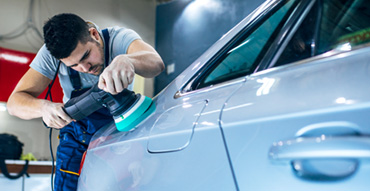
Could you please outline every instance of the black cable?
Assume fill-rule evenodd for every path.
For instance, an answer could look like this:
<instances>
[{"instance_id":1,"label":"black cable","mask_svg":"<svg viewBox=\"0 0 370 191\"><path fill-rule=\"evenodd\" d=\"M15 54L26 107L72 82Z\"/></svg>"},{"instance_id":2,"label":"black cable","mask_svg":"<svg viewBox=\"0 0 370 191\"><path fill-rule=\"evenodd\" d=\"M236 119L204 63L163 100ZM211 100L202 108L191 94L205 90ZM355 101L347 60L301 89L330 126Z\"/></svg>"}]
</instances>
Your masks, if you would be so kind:
<instances>
[{"instance_id":1,"label":"black cable","mask_svg":"<svg viewBox=\"0 0 370 191\"><path fill-rule=\"evenodd\" d=\"M52 128L50 128L49 135L49 145L51 156L52 164L51 179L51 187L52 191L54 191L54 186L53 182L54 176L53 177L54 173L54 167L55 169L54 160L52 145Z\"/></svg>"},{"instance_id":2,"label":"black cable","mask_svg":"<svg viewBox=\"0 0 370 191\"><path fill-rule=\"evenodd\" d=\"M22 191L24 191L25 187L25 178L23 174L22 176Z\"/></svg>"},{"instance_id":3,"label":"black cable","mask_svg":"<svg viewBox=\"0 0 370 191\"><path fill-rule=\"evenodd\" d=\"M48 127L43 121L43 123L45 127L50 129L49 134L49 145L50 151L52 162L51 182L51 187L52 191L54 191L54 186L53 182L54 176L54 169L55 167L54 162L54 158L52 146L52 130L54 130L50 127ZM51 89L55 81L58 74L61 62L60 60L57 67L57 69L53 78L53 79L48 86L48 90L45 97L45 100L49 99L48 98L49 96L51 103L52 101Z\"/></svg>"}]
</instances>

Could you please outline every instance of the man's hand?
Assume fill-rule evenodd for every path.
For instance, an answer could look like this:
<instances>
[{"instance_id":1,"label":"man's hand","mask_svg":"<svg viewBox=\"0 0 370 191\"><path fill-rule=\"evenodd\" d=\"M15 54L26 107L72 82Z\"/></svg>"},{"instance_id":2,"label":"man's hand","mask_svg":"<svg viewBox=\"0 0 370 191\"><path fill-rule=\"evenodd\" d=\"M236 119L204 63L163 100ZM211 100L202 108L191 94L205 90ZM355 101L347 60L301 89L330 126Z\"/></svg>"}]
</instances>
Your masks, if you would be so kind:
<instances>
[{"instance_id":1,"label":"man's hand","mask_svg":"<svg viewBox=\"0 0 370 191\"><path fill-rule=\"evenodd\" d=\"M105 68L100 76L98 86L101 89L114 95L119 93L129 86L133 81L135 73L135 69L132 61L128 56L124 55L119 55L113 59L110 65L106 68Z\"/></svg>"},{"instance_id":2,"label":"man's hand","mask_svg":"<svg viewBox=\"0 0 370 191\"><path fill-rule=\"evenodd\" d=\"M108 67L104 69L100 76L98 86L101 89L112 94L118 94L130 85L133 81L135 73L143 77L148 78L152 78L160 74L164 69L164 64L161 58L154 48L140 39L139 39L132 42L127 50L127 54L123 54L116 56Z\"/></svg>"},{"instance_id":3,"label":"man's hand","mask_svg":"<svg viewBox=\"0 0 370 191\"><path fill-rule=\"evenodd\" d=\"M64 104L60 103L55 103L46 101L43 107L44 108L43 111L42 118L46 125L49 127L60 129L67 125L68 124L73 121L75 121L66 114L63 109Z\"/></svg>"}]
</instances>

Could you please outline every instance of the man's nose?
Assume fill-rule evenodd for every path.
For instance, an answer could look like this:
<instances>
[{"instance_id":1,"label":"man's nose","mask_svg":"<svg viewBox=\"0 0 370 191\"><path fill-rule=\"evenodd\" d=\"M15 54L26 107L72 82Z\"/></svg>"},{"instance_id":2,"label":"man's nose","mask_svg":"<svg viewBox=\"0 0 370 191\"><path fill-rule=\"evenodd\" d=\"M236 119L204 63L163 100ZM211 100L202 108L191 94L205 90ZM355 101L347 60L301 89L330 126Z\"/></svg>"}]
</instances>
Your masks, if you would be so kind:
<instances>
[{"instance_id":1,"label":"man's nose","mask_svg":"<svg viewBox=\"0 0 370 191\"><path fill-rule=\"evenodd\" d=\"M83 63L82 62L81 67L84 73L85 72L89 72L90 68L91 68L91 64L86 62L87 63Z\"/></svg>"}]
</instances>

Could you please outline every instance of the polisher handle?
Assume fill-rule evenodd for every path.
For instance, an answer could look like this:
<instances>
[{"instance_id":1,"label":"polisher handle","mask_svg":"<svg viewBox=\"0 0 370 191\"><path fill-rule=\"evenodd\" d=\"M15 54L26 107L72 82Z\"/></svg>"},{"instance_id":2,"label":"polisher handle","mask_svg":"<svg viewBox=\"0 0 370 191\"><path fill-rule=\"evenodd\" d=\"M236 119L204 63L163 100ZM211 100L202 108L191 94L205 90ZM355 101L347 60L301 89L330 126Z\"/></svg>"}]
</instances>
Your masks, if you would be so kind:
<instances>
[{"instance_id":1,"label":"polisher handle","mask_svg":"<svg viewBox=\"0 0 370 191\"><path fill-rule=\"evenodd\" d=\"M86 117L104 106L104 107L108 108L110 112L113 116L117 116L125 112L130 109L139 97L132 91L125 89L121 92L119 94L113 95L98 88L98 84L95 84L92 88L87 91L79 96L71 99L64 105L64 111L72 118L76 120L80 120Z\"/></svg>"},{"instance_id":2,"label":"polisher handle","mask_svg":"<svg viewBox=\"0 0 370 191\"><path fill-rule=\"evenodd\" d=\"M103 107L103 101L105 97L107 97L109 93L99 89L96 83L92 88L87 91L79 96L71 99L64 105L64 111L72 118L76 120L80 120L86 117L95 111Z\"/></svg>"}]
</instances>

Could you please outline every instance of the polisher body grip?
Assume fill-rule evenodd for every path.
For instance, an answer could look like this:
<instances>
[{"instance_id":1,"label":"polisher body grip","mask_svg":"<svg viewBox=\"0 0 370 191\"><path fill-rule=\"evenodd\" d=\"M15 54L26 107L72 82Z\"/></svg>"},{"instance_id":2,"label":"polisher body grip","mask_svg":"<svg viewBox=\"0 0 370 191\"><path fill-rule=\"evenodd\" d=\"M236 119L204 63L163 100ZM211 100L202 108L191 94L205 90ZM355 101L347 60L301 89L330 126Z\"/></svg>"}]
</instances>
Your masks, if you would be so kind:
<instances>
[{"instance_id":1,"label":"polisher body grip","mask_svg":"<svg viewBox=\"0 0 370 191\"><path fill-rule=\"evenodd\" d=\"M151 98L137 94L132 91L125 89L121 92L119 94L113 95L102 90L98 88L96 83L92 88L87 91L79 96L71 99L64 105L64 111L72 118L76 120L80 120L88 116L100 108L105 107L109 110L116 124L117 130L122 131L129 131L135 128L135 126L155 111L155 105Z\"/></svg>"},{"instance_id":2,"label":"polisher body grip","mask_svg":"<svg viewBox=\"0 0 370 191\"><path fill-rule=\"evenodd\" d=\"M81 120L95 111L103 107L103 104L102 99L105 95L107 93L97 88L97 86L93 86L93 87L84 93L77 97L70 99L64 106L64 111L72 118L76 120Z\"/></svg>"},{"instance_id":3,"label":"polisher body grip","mask_svg":"<svg viewBox=\"0 0 370 191\"><path fill-rule=\"evenodd\" d=\"M94 86L84 93L77 97L71 99L64 105L64 109L67 114L72 118L76 120L80 120L86 117L91 114L95 111L103 107L109 108L111 115L119 115L130 107L135 101L137 99L135 93L129 90L125 89L120 93L116 95L112 95L98 88L96 83Z\"/></svg>"}]
</instances>

